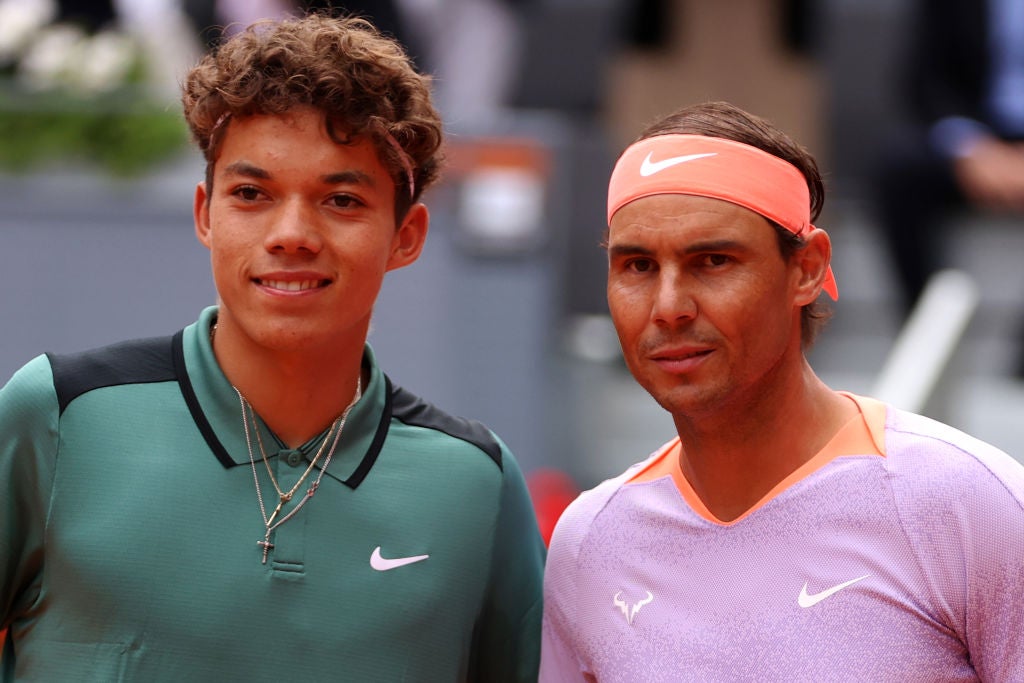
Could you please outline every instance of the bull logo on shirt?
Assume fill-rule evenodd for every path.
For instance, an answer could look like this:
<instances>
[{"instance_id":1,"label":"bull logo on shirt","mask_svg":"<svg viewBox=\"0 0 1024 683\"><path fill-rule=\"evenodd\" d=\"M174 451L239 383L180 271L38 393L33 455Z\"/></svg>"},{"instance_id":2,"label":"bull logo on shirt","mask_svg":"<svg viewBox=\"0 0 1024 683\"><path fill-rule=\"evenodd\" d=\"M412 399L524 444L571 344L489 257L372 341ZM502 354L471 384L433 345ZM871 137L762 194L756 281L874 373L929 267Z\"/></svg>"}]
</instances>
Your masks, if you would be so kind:
<instances>
[{"instance_id":1,"label":"bull logo on shirt","mask_svg":"<svg viewBox=\"0 0 1024 683\"><path fill-rule=\"evenodd\" d=\"M615 607L619 608L626 619L628 624L631 625L641 608L653 601L654 597L649 590L646 597L632 605L630 605L621 598L622 591L618 591L613 597L613 603Z\"/></svg>"}]
</instances>

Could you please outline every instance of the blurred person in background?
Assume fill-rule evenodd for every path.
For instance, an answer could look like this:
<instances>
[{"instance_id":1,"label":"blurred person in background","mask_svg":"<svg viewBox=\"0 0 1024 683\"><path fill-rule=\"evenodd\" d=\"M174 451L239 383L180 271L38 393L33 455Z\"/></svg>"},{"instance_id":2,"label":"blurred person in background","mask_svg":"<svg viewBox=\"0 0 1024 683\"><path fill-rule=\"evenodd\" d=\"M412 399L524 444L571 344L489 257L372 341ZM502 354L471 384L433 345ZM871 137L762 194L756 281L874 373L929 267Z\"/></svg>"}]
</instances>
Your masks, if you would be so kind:
<instances>
[{"instance_id":1,"label":"blurred person in background","mask_svg":"<svg viewBox=\"0 0 1024 683\"><path fill-rule=\"evenodd\" d=\"M429 212L419 198L436 179L442 162L443 124L431 100L429 78L416 73L400 46L360 19L314 16L259 24L235 35L191 70L182 85L185 116L206 161L206 176L194 193L195 232L210 254L218 301L179 333L66 355L44 354L27 363L0 391L0 629L9 629L0 664L0 680L177 681L187 680L534 681L538 668L544 547L515 456L488 427L444 412L391 382L365 340L385 273L415 263L426 239Z\"/></svg>"},{"instance_id":2,"label":"blurred person in background","mask_svg":"<svg viewBox=\"0 0 1024 683\"><path fill-rule=\"evenodd\" d=\"M207 49L213 48L222 35L229 35L261 18L276 18L313 11L364 17L372 22L381 32L402 44L411 60L420 70L431 73L435 104L449 122L478 121L497 114L505 107L520 55L523 13L527 8L524 0L180 0L200 43ZM150 0L158 3L176 0Z\"/></svg>"},{"instance_id":3,"label":"blurred person in background","mask_svg":"<svg viewBox=\"0 0 1024 683\"><path fill-rule=\"evenodd\" d=\"M70 22L81 26L89 32L94 32L109 25L117 19L116 4L115 0L60 0L56 2L57 10L56 22Z\"/></svg>"},{"instance_id":4,"label":"blurred person in background","mask_svg":"<svg viewBox=\"0 0 1024 683\"><path fill-rule=\"evenodd\" d=\"M547 683L615 680L651 683L687 680L1006 681L1019 679L1024 669L1024 467L1004 453L946 425L864 396L833 390L818 378L805 356L829 311L818 295L838 296L828 234L816 226L825 191L815 158L771 123L726 103L712 102L682 109L653 123L620 156L609 182L607 211L608 303L627 365L634 377L672 417L678 434L648 458L578 497L562 515L552 535L547 563L540 681Z\"/></svg>"},{"instance_id":5,"label":"blurred person in background","mask_svg":"<svg viewBox=\"0 0 1024 683\"><path fill-rule=\"evenodd\" d=\"M914 0L906 24L909 28L897 91L910 121L884 136L873 181L878 219L896 268L904 315L913 307L931 275L948 264L947 225L951 209L964 208L1015 214L1024 230L1024 3L1020 0ZM1024 333L1015 372L1024 377Z\"/></svg>"},{"instance_id":6,"label":"blurred person in background","mask_svg":"<svg viewBox=\"0 0 1024 683\"><path fill-rule=\"evenodd\" d=\"M400 6L400 0L349 0L342 2L331 0L175 0L181 3L182 8L197 31L199 39L207 49L215 46L224 32L231 34L260 19L279 19L291 15L302 15L316 12L358 16L368 20L384 35L395 39L401 43L415 63L416 50Z\"/></svg>"}]
</instances>

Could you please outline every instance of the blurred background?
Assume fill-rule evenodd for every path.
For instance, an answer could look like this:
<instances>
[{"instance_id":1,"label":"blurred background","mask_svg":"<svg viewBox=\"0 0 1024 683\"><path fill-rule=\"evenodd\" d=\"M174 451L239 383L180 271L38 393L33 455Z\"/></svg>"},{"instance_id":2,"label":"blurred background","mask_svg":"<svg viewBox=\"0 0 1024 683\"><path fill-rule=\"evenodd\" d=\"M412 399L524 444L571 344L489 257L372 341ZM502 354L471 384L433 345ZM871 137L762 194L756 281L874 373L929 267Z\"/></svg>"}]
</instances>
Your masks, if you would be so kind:
<instances>
[{"instance_id":1,"label":"blurred background","mask_svg":"<svg viewBox=\"0 0 1024 683\"><path fill-rule=\"evenodd\" d=\"M426 197L432 213L432 232L419 263L391 275L380 298L370 341L392 380L450 411L487 422L514 450L541 500L556 501L616 474L674 436L670 418L632 381L621 360L604 301L605 258L601 247L607 177L618 154L648 122L685 104L722 98L769 119L813 151L825 175L829 194L819 226L831 232L841 299L810 360L833 388L870 393L947 421L1024 459L1024 383L1020 375L1024 303L1024 214L1005 209L945 208L930 218L919 247L938 250L931 287L909 292L879 209L879 168L894 131L920 122L922 114L908 95L915 32L924 24L909 0L366 0L346 8L368 16L404 42L422 70L435 74L436 98L448 122L450 164L443 182ZM192 233L191 195L204 170L200 156L189 147L177 100L177 78L222 30L318 3L236 0L122 0L118 2L0 1L0 233L5 267L0 268L0 377L6 378L39 352L77 350L127 338L167 334L193 321L215 299L207 255ZM930 198L929 190L908 190L907 197Z\"/></svg>"}]
</instances>

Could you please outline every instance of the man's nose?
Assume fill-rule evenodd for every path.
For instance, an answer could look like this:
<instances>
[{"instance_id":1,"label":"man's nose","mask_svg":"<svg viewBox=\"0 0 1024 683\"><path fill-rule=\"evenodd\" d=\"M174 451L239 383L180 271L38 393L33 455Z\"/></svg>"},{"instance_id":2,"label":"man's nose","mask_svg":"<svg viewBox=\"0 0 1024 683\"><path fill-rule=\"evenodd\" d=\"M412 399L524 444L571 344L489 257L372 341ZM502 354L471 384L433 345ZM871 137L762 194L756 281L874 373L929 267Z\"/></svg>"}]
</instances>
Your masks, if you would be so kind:
<instances>
[{"instance_id":1,"label":"man's nose","mask_svg":"<svg viewBox=\"0 0 1024 683\"><path fill-rule=\"evenodd\" d=\"M317 211L300 198L290 198L281 202L279 209L272 218L272 224L266 236L266 248L270 251L282 251L286 253L296 253L301 252L318 253L322 247L323 237L317 218Z\"/></svg>"},{"instance_id":2,"label":"man's nose","mask_svg":"<svg viewBox=\"0 0 1024 683\"><path fill-rule=\"evenodd\" d=\"M667 324L674 324L680 321L692 319L696 316L697 307L692 288L688 286L684 275L672 269L667 269L662 271L658 281L652 308L652 316L655 321Z\"/></svg>"}]
</instances>

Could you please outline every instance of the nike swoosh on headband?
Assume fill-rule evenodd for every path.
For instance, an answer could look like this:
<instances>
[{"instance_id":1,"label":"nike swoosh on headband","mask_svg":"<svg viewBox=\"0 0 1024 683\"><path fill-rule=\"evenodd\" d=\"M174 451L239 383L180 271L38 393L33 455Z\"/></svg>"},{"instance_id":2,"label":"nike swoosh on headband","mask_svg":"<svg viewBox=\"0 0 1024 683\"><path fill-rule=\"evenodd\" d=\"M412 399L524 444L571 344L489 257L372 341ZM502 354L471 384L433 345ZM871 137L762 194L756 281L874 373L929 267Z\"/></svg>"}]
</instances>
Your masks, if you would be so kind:
<instances>
[{"instance_id":1,"label":"nike swoosh on headband","mask_svg":"<svg viewBox=\"0 0 1024 683\"><path fill-rule=\"evenodd\" d=\"M693 160L718 155L714 152L710 153L698 153L672 157L656 162L651 159L652 154L650 151L642 162L640 168L640 176L647 177L653 175L663 170L679 164L688 162Z\"/></svg>"}]
</instances>

